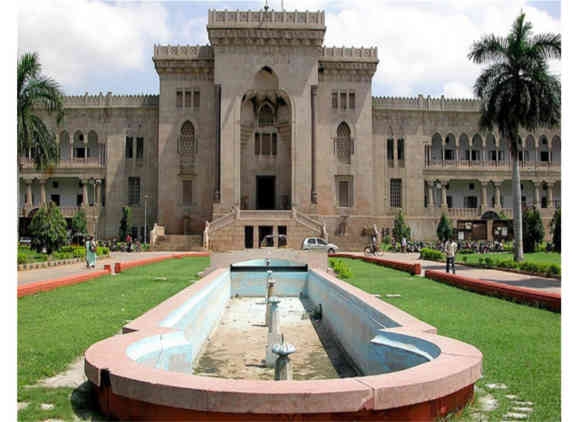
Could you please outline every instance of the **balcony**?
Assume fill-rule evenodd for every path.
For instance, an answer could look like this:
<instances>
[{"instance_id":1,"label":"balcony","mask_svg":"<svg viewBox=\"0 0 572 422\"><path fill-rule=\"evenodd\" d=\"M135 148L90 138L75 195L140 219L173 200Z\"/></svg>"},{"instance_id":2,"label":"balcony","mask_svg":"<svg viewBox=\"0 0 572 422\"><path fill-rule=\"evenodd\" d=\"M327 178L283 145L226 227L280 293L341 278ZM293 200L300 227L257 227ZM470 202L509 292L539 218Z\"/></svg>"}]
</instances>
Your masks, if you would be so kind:
<instances>
[{"instance_id":1,"label":"balcony","mask_svg":"<svg viewBox=\"0 0 572 422\"><path fill-rule=\"evenodd\" d=\"M75 216L80 209L83 209L88 217L91 216L98 216L100 207L98 206L89 206L87 207L59 207L60 211L64 218L71 218ZM27 217L31 211L40 207L40 205L38 204L31 207L24 207L19 209L19 217Z\"/></svg>"},{"instance_id":2,"label":"balcony","mask_svg":"<svg viewBox=\"0 0 572 422\"><path fill-rule=\"evenodd\" d=\"M494 170L498 169L507 170L512 170L512 162L505 160L502 161L486 160L425 160L425 168L433 168L438 169L442 168L453 169L473 169L478 170L482 169L489 170ZM520 161L520 167L526 170L547 169L560 170L560 163L537 161Z\"/></svg>"},{"instance_id":3,"label":"balcony","mask_svg":"<svg viewBox=\"0 0 572 422\"><path fill-rule=\"evenodd\" d=\"M60 160L55 167L57 169L65 169L100 168L105 168L105 161L100 158L102 157L88 157L86 158L76 158L64 160ZM20 161L24 169L35 169L35 165L34 161L28 158L22 158Z\"/></svg>"}]
</instances>

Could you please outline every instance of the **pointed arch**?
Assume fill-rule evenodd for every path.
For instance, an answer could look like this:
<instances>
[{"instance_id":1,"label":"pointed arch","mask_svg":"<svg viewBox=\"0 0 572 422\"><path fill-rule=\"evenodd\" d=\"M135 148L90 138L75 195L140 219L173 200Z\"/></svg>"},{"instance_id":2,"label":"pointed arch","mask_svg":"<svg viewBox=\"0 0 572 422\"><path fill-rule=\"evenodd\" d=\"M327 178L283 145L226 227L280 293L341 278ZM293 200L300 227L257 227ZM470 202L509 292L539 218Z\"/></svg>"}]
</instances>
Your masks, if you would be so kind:
<instances>
[{"instance_id":1,"label":"pointed arch","mask_svg":"<svg viewBox=\"0 0 572 422\"><path fill-rule=\"evenodd\" d=\"M343 120L338 126L336 132L336 149L338 161L342 163L349 164L351 163L351 155L353 152L353 146L351 138L351 131L349 125Z\"/></svg>"}]
</instances>

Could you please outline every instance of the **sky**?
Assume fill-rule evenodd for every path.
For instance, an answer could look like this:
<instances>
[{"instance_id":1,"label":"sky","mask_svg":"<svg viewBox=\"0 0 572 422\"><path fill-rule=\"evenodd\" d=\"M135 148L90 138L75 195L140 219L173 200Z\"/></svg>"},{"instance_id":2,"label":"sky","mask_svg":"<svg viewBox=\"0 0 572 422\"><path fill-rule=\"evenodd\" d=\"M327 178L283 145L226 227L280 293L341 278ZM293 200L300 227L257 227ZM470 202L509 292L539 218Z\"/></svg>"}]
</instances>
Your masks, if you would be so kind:
<instances>
[{"instance_id":1,"label":"sky","mask_svg":"<svg viewBox=\"0 0 572 422\"><path fill-rule=\"evenodd\" d=\"M419 94L457 98L472 97L472 86L481 68L466 59L471 43L489 32L505 36L519 12L524 11L535 32L561 32L560 1L492 0L332 0L283 0L286 10L325 10L327 27L324 44L328 46L377 46L379 62L372 86L372 94L376 96L415 96ZM261 9L265 2L261 1L124 1L106 2L94 0L23 0L18 11L18 53L34 51L39 53L43 73L57 80L67 95L108 93L121 94L158 94L159 79L152 62L153 44L209 44L206 29L208 9ZM267 0L271 9L281 10L281 0ZM553 62L550 67L554 73L560 74L560 62Z\"/></svg>"}]
</instances>

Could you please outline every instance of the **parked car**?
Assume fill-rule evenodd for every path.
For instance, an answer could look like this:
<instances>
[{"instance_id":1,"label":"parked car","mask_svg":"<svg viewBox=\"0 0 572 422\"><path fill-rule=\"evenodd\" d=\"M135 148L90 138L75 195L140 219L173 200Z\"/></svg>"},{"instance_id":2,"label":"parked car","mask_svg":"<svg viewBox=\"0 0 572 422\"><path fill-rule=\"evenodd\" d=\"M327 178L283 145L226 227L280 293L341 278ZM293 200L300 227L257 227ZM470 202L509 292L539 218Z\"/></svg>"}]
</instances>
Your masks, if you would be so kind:
<instances>
[{"instance_id":1,"label":"parked car","mask_svg":"<svg viewBox=\"0 0 572 422\"><path fill-rule=\"evenodd\" d=\"M312 250L316 249L321 250L325 250L329 253L335 253L339 249L335 244L329 243L322 238L314 237L308 237L310 238L305 238L302 244L302 250Z\"/></svg>"}]
</instances>

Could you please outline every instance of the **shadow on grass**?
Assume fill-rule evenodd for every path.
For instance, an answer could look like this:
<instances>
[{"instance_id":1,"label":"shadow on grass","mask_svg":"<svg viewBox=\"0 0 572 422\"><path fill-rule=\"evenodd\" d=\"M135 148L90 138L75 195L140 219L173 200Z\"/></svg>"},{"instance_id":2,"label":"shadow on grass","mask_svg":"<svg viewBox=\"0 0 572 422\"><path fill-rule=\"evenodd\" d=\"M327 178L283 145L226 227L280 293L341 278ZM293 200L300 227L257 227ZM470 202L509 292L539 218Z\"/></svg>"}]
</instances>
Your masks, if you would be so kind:
<instances>
[{"instance_id":1,"label":"shadow on grass","mask_svg":"<svg viewBox=\"0 0 572 422\"><path fill-rule=\"evenodd\" d=\"M97 421L114 421L117 419L112 419L102 414L99 409L96 390L90 381L86 381L80 385L80 386L73 390L70 399L70 403L74 413L82 420Z\"/></svg>"}]
</instances>

